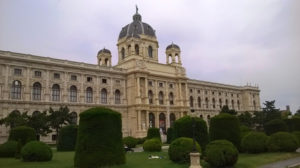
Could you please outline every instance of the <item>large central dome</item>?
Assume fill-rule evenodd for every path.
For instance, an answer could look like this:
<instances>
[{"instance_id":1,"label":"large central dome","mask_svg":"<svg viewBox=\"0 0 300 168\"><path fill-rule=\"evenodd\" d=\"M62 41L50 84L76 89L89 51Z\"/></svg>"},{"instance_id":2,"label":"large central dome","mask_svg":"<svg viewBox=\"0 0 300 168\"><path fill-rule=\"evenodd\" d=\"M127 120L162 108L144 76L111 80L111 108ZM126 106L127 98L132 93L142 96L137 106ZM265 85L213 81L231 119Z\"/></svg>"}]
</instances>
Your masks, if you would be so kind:
<instances>
[{"instance_id":1,"label":"large central dome","mask_svg":"<svg viewBox=\"0 0 300 168\"><path fill-rule=\"evenodd\" d=\"M142 19L141 15L140 15L137 10L136 13L133 17L133 22L129 24L122 28L122 29L119 35L119 39L126 37L126 38L131 37L141 38L140 37L139 35L147 35L156 38L155 31L150 25L141 21Z\"/></svg>"}]
</instances>

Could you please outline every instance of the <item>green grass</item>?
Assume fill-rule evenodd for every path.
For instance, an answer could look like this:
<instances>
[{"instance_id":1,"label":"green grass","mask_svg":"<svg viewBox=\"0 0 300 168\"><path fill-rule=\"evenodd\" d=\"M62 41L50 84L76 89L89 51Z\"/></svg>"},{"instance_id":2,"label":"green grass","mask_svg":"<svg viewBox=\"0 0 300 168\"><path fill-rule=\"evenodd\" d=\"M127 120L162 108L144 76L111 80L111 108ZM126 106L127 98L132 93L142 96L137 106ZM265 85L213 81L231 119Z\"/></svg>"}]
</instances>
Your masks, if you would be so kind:
<instances>
[{"instance_id":1,"label":"green grass","mask_svg":"<svg viewBox=\"0 0 300 168\"><path fill-rule=\"evenodd\" d=\"M126 156L127 162L125 165L115 166L112 168L141 168L139 167L148 168L187 168L190 166L187 164L176 164L169 160L167 152L163 151L164 152L156 152L148 153L144 152L136 153L128 153ZM52 161L48 162L23 162L19 160L12 158L0 158L0 168L73 168L73 162L74 152L58 152L54 149ZM236 164L235 168L255 168L259 166L273 162L290 158L300 156L300 154L294 153L266 153L262 154L240 154L238 163ZM148 159L148 155L155 155L162 156L164 159Z\"/></svg>"}]
</instances>

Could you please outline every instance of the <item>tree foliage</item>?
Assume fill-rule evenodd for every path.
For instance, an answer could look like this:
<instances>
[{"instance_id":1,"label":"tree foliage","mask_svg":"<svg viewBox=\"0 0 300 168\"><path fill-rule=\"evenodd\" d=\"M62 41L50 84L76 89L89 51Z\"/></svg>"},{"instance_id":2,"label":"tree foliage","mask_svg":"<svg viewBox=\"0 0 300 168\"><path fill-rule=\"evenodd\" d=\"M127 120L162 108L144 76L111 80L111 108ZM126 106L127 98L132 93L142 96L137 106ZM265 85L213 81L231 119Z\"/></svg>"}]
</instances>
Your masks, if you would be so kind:
<instances>
[{"instance_id":1,"label":"tree foliage","mask_svg":"<svg viewBox=\"0 0 300 168\"><path fill-rule=\"evenodd\" d=\"M14 111L9 114L9 115L4 118L3 117L0 121L0 124L3 125L3 123L6 127L15 128L13 127L23 126L27 125L28 121L28 116L27 112L20 113L19 111Z\"/></svg>"},{"instance_id":2,"label":"tree foliage","mask_svg":"<svg viewBox=\"0 0 300 168\"><path fill-rule=\"evenodd\" d=\"M45 136L49 133L51 132L49 123L48 118L46 111L45 111L41 113L40 112L32 115L30 116L28 116L28 123L26 125L34 129L35 130L37 135L40 135Z\"/></svg>"},{"instance_id":3,"label":"tree foliage","mask_svg":"<svg viewBox=\"0 0 300 168\"><path fill-rule=\"evenodd\" d=\"M233 109L228 109L230 108L226 105L224 105L221 110L220 113L227 113L233 115L237 115L237 112Z\"/></svg>"},{"instance_id":4,"label":"tree foliage","mask_svg":"<svg viewBox=\"0 0 300 168\"><path fill-rule=\"evenodd\" d=\"M251 114L247 111L237 116L239 120L241 125L244 125L250 128L254 127L253 126L253 119Z\"/></svg>"}]
</instances>

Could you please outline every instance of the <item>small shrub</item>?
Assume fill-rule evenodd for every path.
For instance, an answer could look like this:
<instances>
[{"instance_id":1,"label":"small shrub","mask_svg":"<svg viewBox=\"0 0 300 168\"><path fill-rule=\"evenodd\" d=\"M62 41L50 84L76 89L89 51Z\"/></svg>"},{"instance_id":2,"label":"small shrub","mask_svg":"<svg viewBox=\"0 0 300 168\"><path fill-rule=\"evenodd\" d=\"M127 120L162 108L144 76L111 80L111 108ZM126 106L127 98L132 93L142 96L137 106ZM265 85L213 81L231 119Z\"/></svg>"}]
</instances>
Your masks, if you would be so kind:
<instances>
[{"instance_id":1,"label":"small shrub","mask_svg":"<svg viewBox=\"0 0 300 168\"><path fill-rule=\"evenodd\" d=\"M153 139L149 139L144 142L143 147L144 151L151 152L157 151L157 152L161 151L162 144L160 140L161 139L155 138L151 138Z\"/></svg>"},{"instance_id":2,"label":"small shrub","mask_svg":"<svg viewBox=\"0 0 300 168\"><path fill-rule=\"evenodd\" d=\"M24 126L18 126L20 127L12 128L10 131L9 138L7 139L19 142L21 146L24 146L27 142L36 140L36 134L34 129L30 127Z\"/></svg>"},{"instance_id":3,"label":"small shrub","mask_svg":"<svg viewBox=\"0 0 300 168\"><path fill-rule=\"evenodd\" d=\"M52 158L52 151L50 147L46 144L42 142L36 141L30 141L32 142L28 142L22 149L21 152L21 156L24 162L25 161L31 162L36 161L50 161Z\"/></svg>"},{"instance_id":4,"label":"small shrub","mask_svg":"<svg viewBox=\"0 0 300 168\"><path fill-rule=\"evenodd\" d=\"M147 139L158 138L160 141L161 139L160 132L158 128L149 128L147 132Z\"/></svg>"},{"instance_id":5,"label":"small shrub","mask_svg":"<svg viewBox=\"0 0 300 168\"><path fill-rule=\"evenodd\" d=\"M125 164L125 154L124 147L122 139L122 129L121 114L113 110L103 107L94 107L96 108L91 108L85 111L80 114L80 119L79 123L74 162L74 167L78 168L101 167L108 167L114 165Z\"/></svg>"},{"instance_id":6,"label":"small shrub","mask_svg":"<svg viewBox=\"0 0 300 168\"><path fill-rule=\"evenodd\" d=\"M179 119L174 122L174 139L181 137L186 137L193 138L193 121L195 124L195 139L204 151L205 147L209 140L207 127L206 122L202 119L198 117L194 117L186 116Z\"/></svg>"},{"instance_id":7,"label":"small shrub","mask_svg":"<svg viewBox=\"0 0 300 168\"><path fill-rule=\"evenodd\" d=\"M210 123L210 139L211 141L216 140L220 140L224 139L229 141L232 142L238 149L240 146L241 137L240 134L240 128L239 121L237 117L229 114L223 113L211 118Z\"/></svg>"},{"instance_id":8,"label":"small shrub","mask_svg":"<svg viewBox=\"0 0 300 168\"><path fill-rule=\"evenodd\" d=\"M298 147L300 147L300 131L295 131L292 133L298 140Z\"/></svg>"},{"instance_id":9,"label":"small shrub","mask_svg":"<svg viewBox=\"0 0 300 168\"><path fill-rule=\"evenodd\" d=\"M269 135L273 134L277 132L287 131L288 129L287 125L286 124L283 120L279 119L274 119L276 120L272 120L266 123L264 127L264 129L267 135Z\"/></svg>"},{"instance_id":10,"label":"small shrub","mask_svg":"<svg viewBox=\"0 0 300 168\"><path fill-rule=\"evenodd\" d=\"M267 149L267 142L269 138L265 133L257 132L252 132L248 134L242 139L241 147L242 146L243 151L250 153L258 153L265 152Z\"/></svg>"},{"instance_id":11,"label":"small shrub","mask_svg":"<svg viewBox=\"0 0 300 168\"><path fill-rule=\"evenodd\" d=\"M173 162L182 163L189 163L190 161L190 155L189 155L193 150L193 139L191 138L182 137L174 140L170 145L168 152L169 157ZM201 150L201 149L198 143L196 142L195 141L196 145L196 149L200 154Z\"/></svg>"},{"instance_id":12,"label":"small shrub","mask_svg":"<svg viewBox=\"0 0 300 168\"><path fill-rule=\"evenodd\" d=\"M174 133L175 135L174 128L171 127L167 129L167 143L170 144L175 138L175 137Z\"/></svg>"},{"instance_id":13,"label":"small shrub","mask_svg":"<svg viewBox=\"0 0 300 168\"><path fill-rule=\"evenodd\" d=\"M206 161L213 167L229 167L234 166L238 159L238 151L234 145L229 141L225 140L216 140L211 142L207 145L205 153L206 157Z\"/></svg>"},{"instance_id":14,"label":"small shrub","mask_svg":"<svg viewBox=\"0 0 300 168\"><path fill-rule=\"evenodd\" d=\"M77 137L78 126L74 125L69 125L64 127L60 130L59 134L57 148L58 151L71 151L75 150L76 141Z\"/></svg>"},{"instance_id":15,"label":"small shrub","mask_svg":"<svg viewBox=\"0 0 300 168\"><path fill-rule=\"evenodd\" d=\"M136 146L138 142L139 141L135 138L130 136L123 138L123 142L127 147L132 148L136 147Z\"/></svg>"},{"instance_id":16,"label":"small shrub","mask_svg":"<svg viewBox=\"0 0 300 168\"><path fill-rule=\"evenodd\" d=\"M268 142L268 150L271 152L293 152L297 149L298 145L298 141L296 137L293 134L285 132L278 132L274 134L273 133L270 137L270 139Z\"/></svg>"},{"instance_id":17,"label":"small shrub","mask_svg":"<svg viewBox=\"0 0 300 168\"><path fill-rule=\"evenodd\" d=\"M17 150L18 146L18 142L16 141L8 141L0 145L0 157L15 157Z\"/></svg>"}]
</instances>

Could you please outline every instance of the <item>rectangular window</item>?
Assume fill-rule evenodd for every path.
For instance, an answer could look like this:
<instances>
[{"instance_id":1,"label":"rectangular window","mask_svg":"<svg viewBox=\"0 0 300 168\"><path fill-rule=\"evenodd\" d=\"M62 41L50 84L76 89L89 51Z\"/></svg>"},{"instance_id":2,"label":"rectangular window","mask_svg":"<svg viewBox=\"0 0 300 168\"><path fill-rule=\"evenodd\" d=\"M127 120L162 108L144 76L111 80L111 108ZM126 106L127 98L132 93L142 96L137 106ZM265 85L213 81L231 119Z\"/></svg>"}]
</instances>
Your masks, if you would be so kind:
<instances>
[{"instance_id":1,"label":"rectangular window","mask_svg":"<svg viewBox=\"0 0 300 168\"><path fill-rule=\"evenodd\" d=\"M77 76L75 75L71 75L71 80L76 81L77 81Z\"/></svg>"},{"instance_id":2,"label":"rectangular window","mask_svg":"<svg viewBox=\"0 0 300 168\"><path fill-rule=\"evenodd\" d=\"M193 89L190 89L190 93L194 92L193 91Z\"/></svg>"},{"instance_id":3,"label":"rectangular window","mask_svg":"<svg viewBox=\"0 0 300 168\"><path fill-rule=\"evenodd\" d=\"M173 88L173 84L169 84L169 88Z\"/></svg>"},{"instance_id":4,"label":"rectangular window","mask_svg":"<svg viewBox=\"0 0 300 168\"><path fill-rule=\"evenodd\" d=\"M22 69L17 68L15 69L14 70L14 75L18 75L18 76L22 75Z\"/></svg>"},{"instance_id":5,"label":"rectangular window","mask_svg":"<svg viewBox=\"0 0 300 168\"><path fill-rule=\"evenodd\" d=\"M41 71L35 71L34 74L35 77L41 77L42 73Z\"/></svg>"},{"instance_id":6,"label":"rectangular window","mask_svg":"<svg viewBox=\"0 0 300 168\"><path fill-rule=\"evenodd\" d=\"M200 94L200 90L198 90L198 94Z\"/></svg>"},{"instance_id":7,"label":"rectangular window","mask_svg":"<svg viewBox=\"0 0 300 168\"><path fill-rule=\"evenodd\" d=\"M159 87L163 87L163 83L160 82L159 85Z\"/></svg>"},{"instance_id":8,"label":"rectangular window","mask_svg":"<svg viewBox=\"0 0 300 168\"><path fill-rule=\"evenodd\" d=\"M87 77L87 82L92 82L92 77Z\"/></svg>"},{"instance_id":9,"label":"rectangular window","mask_svg":"<svg viewBox=\"0 0 300 168\"><path fill-rule=\"evenodd\" d=\"M102 79L102 83L105 84L107 83L107 79Z\"/></svg>"},{"instance_id":10,"label":"rectangular window","mask_svg":"<svg viewBox=\"0 0 300 168\"><path fill-rule=\"evenodd\" d=\"M212 92L212 95L214 95L214 92Z\"/></svg>"},{"instance_id":11,"label":"rectangular window","mask_svg":"<svg viewBox=\"0 0 300 168\"><path fill-rule=\"evenodd\" d=\"M154 86L153 85L152 81L148 81L148 85L150 86Z\"/></svg>"},{"instance_id":12,"label":"rectangular window","mask_svg":"<svg viewBox=\"0 0 300 168\"><path fill-rule=\"evenodd\" d=\"M54 133L52 136L52 141L56 141L57 137L56 133L55 135Z\"/></svg>"},{"instance_id":13,"label":"rectangular window","mask_svg":"<svg viewBox=\"0 0 300 168\"><path fill-rule=\"evenodd\" d=\"M54 73L54 79L60 79L60 74L58 73Z\"/></svg>"}]
</instances>

